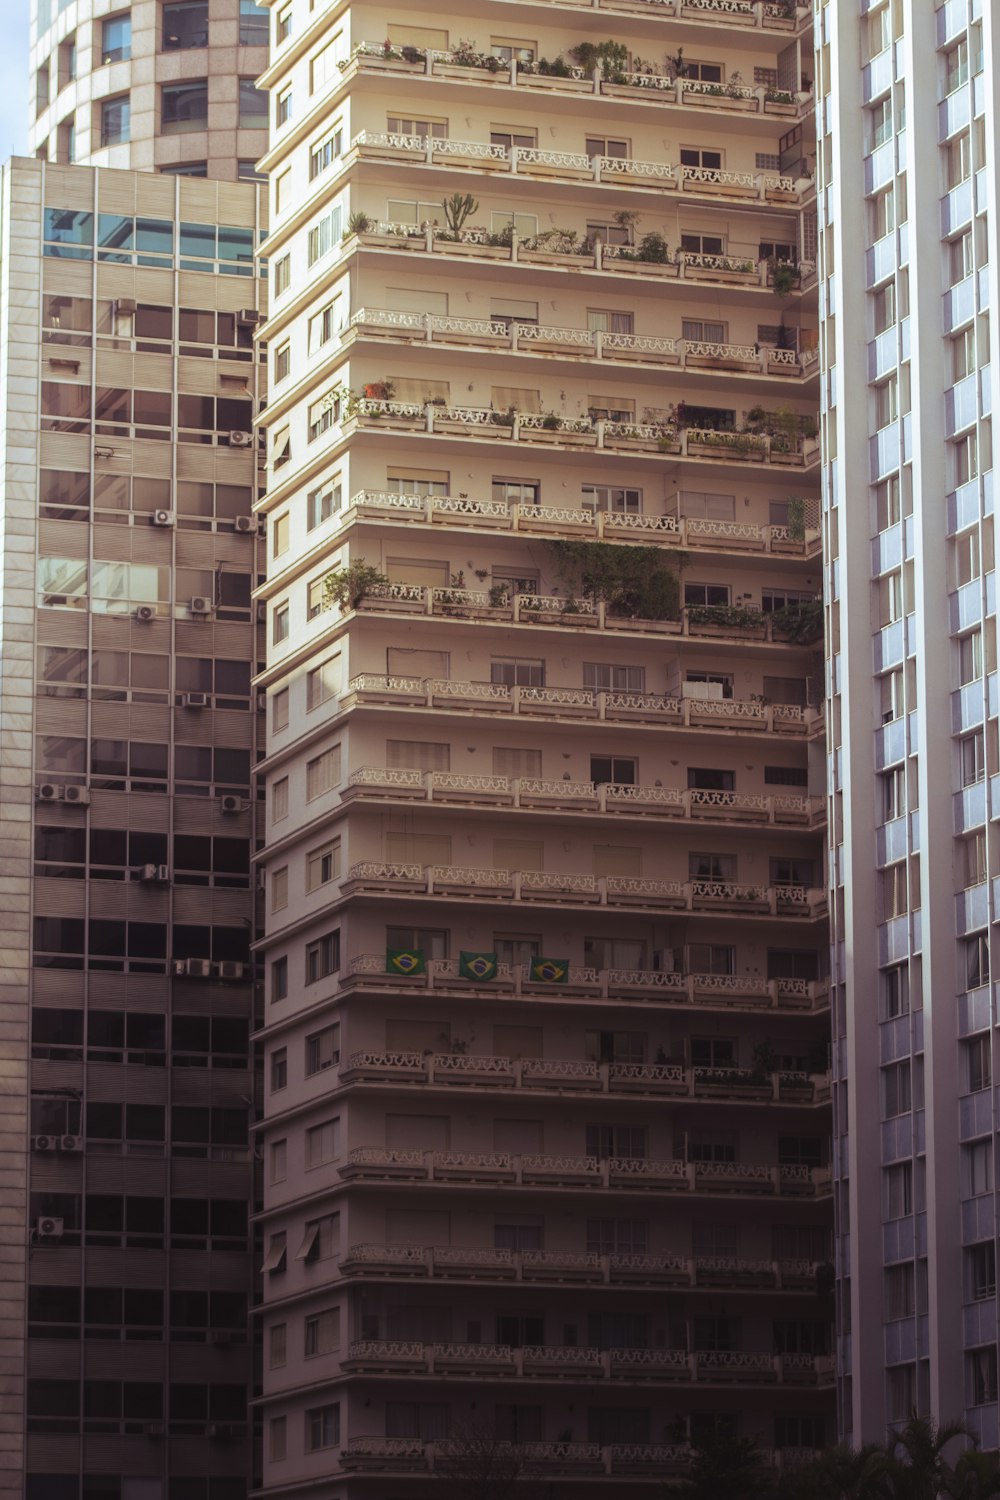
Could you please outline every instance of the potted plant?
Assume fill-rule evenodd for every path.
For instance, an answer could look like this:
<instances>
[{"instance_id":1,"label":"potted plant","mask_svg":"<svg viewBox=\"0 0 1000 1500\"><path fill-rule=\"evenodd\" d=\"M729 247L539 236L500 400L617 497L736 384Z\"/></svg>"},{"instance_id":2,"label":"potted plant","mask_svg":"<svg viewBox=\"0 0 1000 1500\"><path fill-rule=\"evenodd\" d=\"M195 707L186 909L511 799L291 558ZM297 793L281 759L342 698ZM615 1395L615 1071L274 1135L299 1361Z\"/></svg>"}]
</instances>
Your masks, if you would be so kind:
<instances>
[{"instance_id":1,"label":"potted plant","mask_svg":"<svg viewBox=\"0 0 1000 1500\"><path fill-rule=\"evenodd\" d=\"M364 384L363 389L365 399L380 401L391 400L394 388L393 383L388 379Z\"/></svg>"},{"instance_id":2,"label":"potted plant","mask_svg":"<svg viewBox=\"0 0 1000 1500\"><path fill-rule=\"evenodd\" d=\"M374 228L375 222L364 211L356 210L350 214L347 223L347 228L344 239L350 235L368 232Z\"/></svg>"},{"instance_id":3,"label":"potted plant","mask_svg":"<svg viewBox=\"0 0 1000 1500\"><path fill-rule=\"evenodd\" d=\"M388 584L388 579L380 570L367 564L364 558L359 558L347 566L334 570L324 580L325 603L328 608L336 604L343 609L356 609L373 587Z\"/></svg>"}]
</instances>

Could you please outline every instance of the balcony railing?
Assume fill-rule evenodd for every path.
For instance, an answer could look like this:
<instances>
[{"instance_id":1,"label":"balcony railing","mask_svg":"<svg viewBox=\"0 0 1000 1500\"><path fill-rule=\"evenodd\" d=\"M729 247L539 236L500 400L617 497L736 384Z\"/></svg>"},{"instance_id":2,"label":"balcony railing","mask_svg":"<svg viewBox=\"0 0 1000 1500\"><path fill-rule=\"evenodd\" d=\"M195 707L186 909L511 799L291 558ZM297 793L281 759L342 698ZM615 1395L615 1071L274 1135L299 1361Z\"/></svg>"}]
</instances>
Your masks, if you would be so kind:
<instances>
[{"instance_id":1,"label":"balcony railing","mask_svg":"<svg viewBox=\"0 0 1000 1500\"><path fill-rule=\"evenodd\" d=\"M812 95L732 82L723 86L651 70L639 72L622 71L605 78L599 68L588 74L582 67L564 64L560 72L542 71L535 63L501 59L489 53L479 53L464 45L461 51L397 47L381 42L360 42L350 59L339 65L344 73L366 72L403 74L409 78L433 77L501 89L520 88L587 97L609 96L631 103L680 106L756 115L770 114L785 118L798 118L812 107Z\"/></svg>"},{"instance_id":2,"label":"balcony railing","mask_svg":"<svg viewBox=\"0 0 1000 1500\"><path fill-rule=\"evenodd\" d=\"M351 1373L414 1373L440 1377L481 1375L490 1378L500 1375L526 1379L575 1378L585 1381L642 1380L688 1385L737 1384L743 1386L827 1386L833 1379L833 1359L827 1356L739 1351L688 1351L684 1349L601 1349L585 1346L512 1346L483 1344L426 1344L405 1340L361 1340L349 1344L344 1368Z\"/></svg>"},{"instance_id":3,"label":"balcony railing","mask_svg":"<svg viewBox=\"0 0 1000 1500\"><path fill-rule=\"evenodd\" d=\"M775 266L769 259L758 259L752 251L744 255L688 252L657 247L655 259L645 259L641 245L610 244L600 237L576 230L548 231L536 236L519 236L513 228L499 232L480 225L465 226L456 233L433 221L411 222L367 218L366 226L352 232L365 247L465 259L501 260L516 265L556 265L626 276L765 288L774 286ZM790 291L810 286L816 274L815 263L805 258L789 268L793 272ZM818 363L818 349L803 349L798 356L804 370Z\"/></svg>"},{"instance_id":4,"label":"balcony railing","mask_svg":"<svg viewBox=\"0 0 1000 1500\"><path fill-rule=\"evenodd\" d=\"M414 1084L510 1091L631 1095L744 1102L810 1103L829 1096L827 1073L754 1072L744 1069L689 1068L679 1063L610 1063L573 1059L512 1059L505 1056L362 1051L353 1054L340 1066L340 1084ZM481 1169L507 1176L512 1182L568 1172L594 1184L621 1186L642 1182L689 1191L754 1191L800 1196L828 1190L830 1177L826 1169L747 1163L686 1163L679 1158L664 1162L638 1158L612 1158L602 1163L595 1158L573 1158L569 1168L562 1158L473 1155L458 1162L462 1170ZM400 1153L377 1151L375 1157L365 1148L358 1165L408 1166L423 1174L428 1167L451 1170L453 1153L408 1153L406 1164L396 1160Z\"/></svg>"},{"instance_id":5,"label":"balcony railing","mask_svg":"<svg viewBox=\"0 0 1000 1500\"><path fill-rule=\"evenodd\" d=\"M353 399L344 418L345 429L353 424L362 431L398 431L450 437L473 434L485 441L612 451L668 454L676 458L769 467L807 469L818 464L818 440L775 437L762 433L726 432L688 428L678 432L666 424L641 424L584 417L566 418L532 414L368 398Z\"/></svg>"},{"instance_id":6,"label":"balcony railing","mask_svg":"<svg viewBox=\"0 0 1000 1500\"><path fill-rule=\"evenodd\" d=\"M531 1475L649 1475L657 1477L685 1473L695 1454L687 1445L652 1445L631 1443L606 1446L582 1442L528 1442L517 1445L517 1457ZM390 1438L379 1436L352 1436L340 1453L340 1465L346 1472L435 1473L440 1463L442 1472L454 1474L454 1463L447 1443L424 1443L420 1438ZM780 1471L799 1467L818 1456L811 1449L760 1450L763 1463ZM825 1370L821 1384L830 1383Z\"/></svg>"},{"instance_id":7,"label":"balcony railing","mask_svg":"<svg viewBox=\"0 0 1000 1500\"><path fill-rule=\"evenodd\" d=\"M774 1261L733 1257L689 1257L666 1253L598 1253L550 1250L514 1250L490 1247L448 1245L443 1247L369 1242L351 1246L339 1264L343 1275L471 1281L483 1280L549 1284L568 1288L583 1283L611 1286L694 1287L707 1286L740 1290L769 1289L815 1293L817 1264L807 1260Z\"/></svg>"},{"instance_id":8,"label":"balcony railing","mask_svg":"<svg viewBox=\"0 0 1000 1500\"><path fill-rule=\"evenodd\" d=\"M811 611L771 613L749 607L742 608L693 606L679 608L676 617L648 619L628 614L603 600L534 593L514 593L449 586L429 587L416 583L373 583L353 606L361 612L422 616L619 633L624 632L685 639L718 639L745 646L768 645L810 647L822 636L822 617L817 604Z\"/></svg>"},{"instance_id":9,"label":"balcony railing","mask_svg":"<svg viewBox=\"0 0 1000 1500\"><path fill-rule=\"evenodd\" d=\"M789 795L764 795L673 787L520 778L363 765L351 772L342 799L432 802L455 806L511 807L526 810L557 810L577 813L670 818L675 820L772 827L822 828L826 806L823 799Z\"/></svg>"},{"instance_id":10,"label":"balcony railing","mask_svg":"<svg viewBox=\"0 0 1000 1500\"><path fill-rule=\"evenodd\" d=\"M692 1004L702 1008L751 1009L771 1008L809 1013L828 1006L828 981L794 978L768 979L758 974L702 974L673 971L626 969L599 969L570 965L566 985L553 986L532 978L529 966L498 964L496 978L482 982L485 988L508 991L518 997L558 999L564 992L575 1000L581 995L604 999L632 999L651 1003ZM412 976L385 973L385 954L363 954L350 959L341 983L352 987L390 990L424 988L443 993L477 987L477 982L462 975L456 959L429 959L424 973Z\"/></svg>"},{"instance_id":11,"label":"balcony railing","mask_svg":"<svg viewBox=\"0 0 1000 1500\"><path fill-rule=\"evenodd\" d=\"M803 361L794 349L677 339L673 337L596 331L531 323L509 322L387 309L361 308L351 317L350 326L357 336L388 341L486 349L525 354L561 355L568 358L617 364L668 365L680 370L710 370L797 378L806 373L816 374L817 363L811 352Z\"/></svg>"},{"instance_id":12,"label":"balcony railing","mask_svg":"<svg viewBox=\"0 0 1000 1500\"><path fill-rule=\"evenodd\" d=\"M344 706L390 704L396 707L445 709L483 714L508 714L556 719L578 718L615 723L644 723L659 727L708 728L715 732L743 734L765 732L803 737L822 730L822 711L793 705L769 704L757 700L680 698L670 695L585 688L527 687L452 679L422 679L375 673L360 673L350 680Z\"/></svg>"},{"instance_id":13,"label":"balcony railing","mask_svg":"<svg viewBox=\"0 0 1000 1500\"><path fill-rule=\"evenodd\" d=\"M361 161L394 162L510 175L561 183L610 182L653 191L793 207L803 206L814 197L814 183L767 172L739 172L718 168L695 168L664 162L655 162L521 146L507 147L489 142L381 131L361 130L351 142L351 155Z\"/></svg>"},{"instance_id":14,"label":"balcony railing","mask_svg":"<svg viewBox=\"0 0 1000 1500\"><path fill-rule=\"evenodd\" d=\"M499 899L550 904L594 905L638 909L672 909L702 914L723 913L812 921L826 916L827 890L788 885L771 886L702 879L683 881L621 876L598 877L584 874L411 864L381 861L362 861L350 866L342 889L345 895L366 893L462 897L495 901Z\"/></svg>"}]
</instances>

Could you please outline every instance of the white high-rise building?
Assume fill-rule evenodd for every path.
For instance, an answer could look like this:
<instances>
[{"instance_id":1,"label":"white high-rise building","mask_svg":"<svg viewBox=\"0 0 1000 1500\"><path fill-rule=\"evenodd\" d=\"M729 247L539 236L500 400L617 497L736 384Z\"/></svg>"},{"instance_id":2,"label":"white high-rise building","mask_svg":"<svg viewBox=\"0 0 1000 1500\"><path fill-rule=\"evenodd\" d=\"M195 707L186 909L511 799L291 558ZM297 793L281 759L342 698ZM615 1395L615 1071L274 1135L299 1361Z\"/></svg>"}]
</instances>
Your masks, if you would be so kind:
<instances>
[{"instance_id":1,"label":"white high-rise building","mask_svg":"<svg viewBox=\"0 0 1000 1500\"><path fill-rule=\"evenodd\" d=\"M322 1480L327 1495L433 1494L462 1460L445 1442L492 1443L564 1494L601 1475L606 1493L651 1493L689 1461L691 1435L739 1429L785 1465L834 1437L830 1345L826 930L811 16L794 5L724 1L547 9L497 0L432 13L289 0L273 10L271 192L267 527L268 710L263 1172L264 1491L279 1497Z\"/></svg>"},{"instance_id":2,"label":"white high-rise building","mask_svg":"<svg viewBox=\"0 0 1000 1500\"><path fill-rule=\"evenodd\" d=\"M997 401L997 374L991 363L990 309L997 306L996 6L950 0L937 8L896 4L822 7L817 52L825 542L828 598L835 1096L841 1429L854 1442L880 1438L914 1408L963 1420L985 1449L998 1447L993 1055L997 844L998 703L991 416Z\"/></svg>"}]
</instances>

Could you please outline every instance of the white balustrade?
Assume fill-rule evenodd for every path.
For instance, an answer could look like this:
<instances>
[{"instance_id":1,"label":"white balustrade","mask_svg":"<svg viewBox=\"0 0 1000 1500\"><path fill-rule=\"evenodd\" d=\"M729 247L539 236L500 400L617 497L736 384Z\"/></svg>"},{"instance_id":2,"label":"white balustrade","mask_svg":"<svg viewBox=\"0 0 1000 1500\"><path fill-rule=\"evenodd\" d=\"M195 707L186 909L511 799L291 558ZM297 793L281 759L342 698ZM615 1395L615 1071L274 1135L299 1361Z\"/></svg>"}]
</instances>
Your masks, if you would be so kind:
<instances>
[{"instance_id":1,"label":"white balustrade","mask_svg":"<svg viewBox=\"0 0 1000 1500\"><path fill-rule=\"evenodd\" d=\"M680 170L683 183L694 183L699 185L744 188L753 189L757 186L754 173L743 171L739 172L718 168L682 165Z\"/></svg>"},{"instance_id":2,"label":"white balustrade","mask_svg":"<svg viewBox=\"0 0 1000 1500\"><path fill-rule=\"evenodd\" d=\"M613 895L623 898L633 898L639 905L646 899L676 901L684 902L686 892L683 882L655 880L643 877L609 876L606 880L606 887L609 897Z\"/></svg>"},{"instance_id":3,"label":"white balustrade","mask_svg":"<svg viewBox=\"0 0 1000 1500\"><path fill-rule=\"evenodd\" d=\"M629 158L603 156L598 158L599 168L602 177L607 178L623 176L663 182L673 187L676 179L676 168L670 163L640 161Z\"/></svg>"},{"instance_id":4,"label":"white balustrade","mask_svg":"<svg viewBox=\"0 0 1000 1500\"><path fill-rule=\"evenodd\" d=\"M686 357L705 358L717 361L736 361L746 363L760 364L760 355L754 346L722 343L699 340L684 340L684 346Z\"/></svg>"},{"instance_id":5,"label":"white balustrade","mask_svg":"<svg viewBox=\"0 0 1000 1500\"><path fill-rule=\"evenodd\" d=\"M689 1371L689 1356L685 1349L624 1348L613 1348L610 1352L611 1373L642 1376L660 1374L687 1375Z\"/></svg>"},{"instance_id":6,"label":"white balustrade","mask_svg":"<svg viewBox=\"0 0 1000 1500\"><path fill-rule=\"evenodd\" d=\"M686 268L716 272L741 274L756 273L757 265L754 260L728 255L681 251L677 257Z\"/></svg>"},{"instance_id":7,"label":"white balustrade","mask_svg":"<svg viewBox=\"0 0 1000 1500\"><path fill-rule=\"evenodd\" d=\"M711 98L723 98L744 102L757 100L757 91L754 87L733 82L723 85L683 77L676 80L684 95L698 95Z\"/></svg>"},{"instance_id":8,"label":"white balustrade","mask_svg":"<svg viewBox=\"0 0 1000 1500\"><path fill-rule=\"evenodd\" d=\"M710 1350L696 1352L695 1357L698 1376L732 1378L751 1377L777 1379L776 1357L763 1352Z\"/></svg>"},{"instance_id":9,"label":"white balustrade","mask_svg":"<svg viewBox=\"0 0 1000 1500\"><path fill-rule=\"evenodd\" d=\"M555 326L523 323L514 323L519 344L536 342L555 343L586 349L590 351L595 351L595 335L591 330L559 327Z\"/></svg>"},{"instance_id":10,"label":"white balustrade","mask_svg":"<svg viewBox=\"0 0 1000 1500\"><path fill-rule=\"evenodd\" d=\"M676 533L680 530L677 517L662 515L646 515L621 512L602 512L601 521L604 530L657 531Z\"/></svg>"},{"instance_id":11,"label":"white balustrade","mask_svg":"<svg viewBox=\"0 0 1000 1500\"><path fill-rule=\"evenodd\" d=\"M429 146L435 155L467 158L478 161L509 164L510 156L505 147L487 142L471 142L439 137L429 137L424 144Z\"/></svg>"},{"instance_id":12,"label":"white balustrade","mask_svg":"<svg viewBox=\"0 0 1000 1500\"><path fill-rule=\"evenodd\" d=\"M723 1183L731 1181L755 1183L763 1185L772 1185L772 1177L773 1169L765 1164L745 1162L702 1161L694 1163L696 1178Z\"/></svg>"},{"instance_id":13,"label":"white balustrade","mask_svg":"<svg viewBox=\"0 0 1000 1500\"><path fill-rule=\"evenodd\" d=\"M511 689L508 685L482 682L465 682L447 679L428 679L426 683L427 690L432 698L442 698L468 700L491 703L502 702L506 703L511 701Z\"/></svg>"},{"instance_id":14,"label":"white balustrade","mask_svg":"<svg viewBox=\"0 0 1000 1500\"><path fill-rule=\"evenodd\" d=\"M578 801L582 800L593 801L596 797L596 788L593 782L552 781L543 779L522 777L518 783L521 799L567 800Z\"/></svg>"},{"instance_id":15,"label":"white balustrade","mask_svg":"<svg viewBox=\"0 0 1000 1500\"><path fill-rule=\"evenodd\" d=\"M525 1271L538 1271L564 1273L582 1272L593 1273L602 1271L601 1259L596 1253L588 1252L551 1251L529 1249L521 1252L522 1265Z\"/></svg>"},{"instance_id":16,"label":"white balustrade","mask_svg":"<svg viewBox=\"0 0 1000 1500\"><path fill-rule=\"evenodd\" d=\"M736 541L758 542L763 540L762 528L754 523L714 520L706 518L692 517L685 519L685 527L688 538L715 538ZM702 433L695 436L702 437Z\"/></svg>"},{"instance_id":17,"label":"white balustrade","mask_svg":"<svg viewBox=\"0 0 1000 1500\"><path fill-rule=\"evenodd\" d=\"M424 684L422 679L403 677L385 674L361 673L352 678L348 685L348 692L352 694L366 692L399 694L406 696L423 695Z\"/></svg>"},{"instance_id":18,"label":"white balustrade","mask_svg":"<svg viewBox=\"0 0 1000 1500\"><path fill-rule=\"evenodd\" d=\"M410 791L416 790L422 792L426 790L424 782L424 773L420 771L397 768L361 766L351 773L348 779L348 785L354 787L372 787Z\"/></svg>"},{"instance_id":19,"label":"white balustrade","mask_svg":"<svg viewBox=\"0 0 1000 1500\"><path fill-rule=\"evenodd\" d=\"M378 1053L370 1051L360 1051L350 1055L346 1062L345 1072L362 1071L374 1074L383 1073L390 1075L402 1071L411 1072L415 1070L424 1071L425 1065L423 1055L417 1052L401 1051Z\"/></svg>"},{"instance_id":20,"label":"white balustrade","mask_svg":"<svg viewBox=\"0 0 1000 1500\"><path fill-rule=\"evenodd\" d=\"M380 1365L398 1363L409 1365L421 1365L427 1362L425 1346L421 1342L405 1340L361 1340L352 1342L348 1346L347 1357L349 1362Z\"/></svg>"},{"instance_id":21,"label":"white balustrade","mask_svg":"<svg viewBox=\"0 0 1000 1500\"><path fill-rule=\"evenodd\" d=\"M473 795L512 796L516 783L503 776L487 775L471 775L462 773L437 771L430 773L430 785L434 793L452 794L460 797L466 793Z\"/></svg>"},{"instance_id":22,"label":"white balustrade","mask_svg":"<svg viewBox=\"0 0 1000 1500\"><path fill-rule=\"evenodd\" d=\"M620 421L606 421L604 425L605 437L650 442L673 442L675 435L674 430L666 424L638 424Z\"/></svg>"},{"instance_id":23,"label":"white balustrade","mask_svg":"<svg viewBox=\"0 0 1000 1500\"><path fill-rule=\"evenodd\" d=\"M768 903L768 889L763 886L742 884L735 882L698 879L691 882L692 897L696 901L707 901L731 904L754 903Z\"/></svg>"},{"instance_id":24,"label":"white balustrade","mask_svg":"<svg viewBox=\"0 0 1000 1500\"><path fill-rule=\"evenodd\" d=\"M361 511L369 509L410 514L415 513L423 517L426 511L426 499L418 494L401 494L377 491L360 491L352 497L350 504L351 508Z\"/></svg>"},{"instance_id":25,"label":"white balustrade","mask_svg":"<svg viewBox=\"0 0 1000 1500\"><path fill-rule=\"evenodd\" d=\"M345 1258L345 1263L409 1269L426 1265L428 1252L424 1247L415 1245L389 1245L373 1243L364 1243L350 1247Z\"/></svg>"},{"instance_id":26,"label":"white balustrade","mask_svg":"<svg viewBox=\"0 0 1000 1500\"><path fill-rule=\"evenodd\" d=\"M515 146L512 151L517 167L552 167L574 173L591 171L591 160L588 156L576 153L538 148Z\"/></svg>"},{"instance_id":27,"label":"white balustrade","mask_svg":"<svg viewBox=\"0 0 1000 1500\"><path fill-rule=\"evenodd\" d=\"M461 606L475 608L489 607L490 599L488 592L484 591L442 586L432 588L430 592L433 603L439 606Z\"/></svg>"},{"instance_id":28,"label":"white balustrade","mask_svg":"<svg viewBox=\"0 0 1000 1500\"><path fill-rule=\"evenodd\" d=\"M556 529L565 526L585 526L593 530L597 524L596 515L594 510L562 508L545 505L533 505L520 503L517 507L516 513L519 522L523 521L547 524Z\"/></svg>"},{"instance_id":29,"label":"white balustrade","mask_svg":"<svg viewBox=\"0 0 1000 1500\"><path fill-rule=\"evenodd\" d=\"M348 1150L347 1165L363 1168L404 1167L425 1170L424 1153L417 1150L376 1148L377 1147L359 1147Z\"/></svg>"},{"instance_id":30,"label":"white balustrade","mask_svg":"<svg viewBox=\"0 0 1000 1500\"><path fill-rule=\"evenodd\" d=\"M606 691L605 696L605 708L609 718L622 715L678 719L683 715L682 699L666 695Z\"/></svg>"},{"instance_id":31,"label":"white balustrade","mask_svg":"<svg viewBox=\"0 0 1000 1500\"><path fill-rule=\"evenodd\" d=\"M679 972L667 971L649 971L618 969L605 970L609 989L623 987L678 992L683 992L686 988L685 976ZM647 1066L635 1064L617 1066Z\"/></svg>"},{"instance_id":32,"label":"white balustrade","mask_svg":"<svg viewBox=\"0 0 1000 1500\"><path fill-rule=\"evenodd\" d=\"M684 808L684 792L679 788L660 787L609 783L603 788L607 809L622 809L631 806L639 806L643 808Z\"/></svg>"},{"instance_id":33,"label":"white balustrade","mask_svg":"<svg viewBox=\"0 0 1000 1500\"><path fill-rule=\"evenodd\" d=\"M513 1075L513 1065L511 1059L505 1056L455 1054L434 1054L433 1059L434 1075L467 1074L482 1076L487 1082L491 1078L497 1077L502 1079Z\"/></svg>"},{"instance_id":34,"label":"white balustrade","mask_svg":"<svg viewBox=\"0 0 1000 1500\"><path fill-rule=\"evenodd\" d=\"M584 688L532 687L523 687L518 690L521 704L536 704L559 708L578 708L596 707L594 690Z\"/></svg>"},{"instance_id":35,"label":"white balustrade","mask_svg":"<svg viewBox=\"0 0 1000 1500\"><path fill-rule=\"evenodd\" d=\"M467 497L435 496L430 500L431 516L438 515L480 517L499 520L507 520L511 516L507 501L471 499Z\"/></svg>"},{"instance_id":36,"label":"white balustrade","mask_svg":"<svg viewBox=\"0 0 1000 1500\"><path fill-rule=\"evenodd\" d=\"M609 1071L609 1080L611 1084L628 1084L647 1085L652 1088L669 1085L686 1087L687 1073L681 1064L622 1062L610 1064Z\"/></svg>"},{"instance_id":37,"label":"white balustrade","mask_svg":"<svg viewBox=\"0 0 1000 1500\"><path fill-rule=\"evenodd\" d=\"M431 1248L432 1268L450 1269L465 1268L493 1270L499 1272L505 1272L515 1269L515 1257L513 1251L501 1248L444 1246Z\"/></svg>"},{"instance_id":38,"label":"white balustrade","mask_svg":"<svg viewBox=\"0 0 1000 1500\"><path fill-rule=\"evenodd\" d=\"M526 1059L521 1062L521 1076L524 1081L540 1080L551 1083L568 1082L572 1084L589 1083L597 1084L601 1081L597 1062L582 1060L558 1060Z\"/></svg>"},{"instance_id":39,"label":"white balustrade","mask_svg":"<svg viewBox=\"0 0 1000 1500\"><path fill-rule=\"evenodd\" d=\"M356 1459L371 1459L376 1461L397 1462L402 1460L423 1461L425 1456L425 1445L421 1438L398 1438L353 1436L348 1439L343 1452L344 1458L349 1461Z\"/></svg>"},{"instance_id":40,"label":"white balustrade","mask_svg":"<svg viewBox=\"0 0 1000 1500\"><path fill-rule=\"evenodd\" d=\"M566 1368L580 1369L598 1374L603 1373L603 1363L601 1350L595 1347L581 1346L562 1347L525 1345L521 1352L525 1370L530 1366L537 1369Z\"/></svg>"},{"instance_id":41,"label":"white balustrade","mask_svg":"<svg viewBox=\"0 0 1000 1500\"><path fill-rule=\"evenodd\" d=\"M756 700L726 699L691 699L690 704L690 713L694 716L733 720L754 721L766 724L767 716L767 708L765 704Z\"/></svg>"},{"instance_id":42,"label":"white balustrade","mask_svg":"<svg viewBox=\"0 0 1000 1500\"><path fill-rule=\"evenodd\" d=\"M439 886L460 886L486 890L492 892L499 888L505 888L514 885L512 872L502 869L493 869L476 867L432 866L431 877L434 883Z\"/></svg>"},{"instance_id":43,"label":"white balustrade","mask_svg":"<svg viewBox=\"0 0 1000 1500\"><path fill-rule=\"evenodd\" d=\"M434 1151L431 1158L435 1173L441 1172L450 1173L458 1172L462 1173L482 1171L493 1173L513 1174L514 1168L514 1160L509 1153L470 1153L447 1151Z\"/></svg>"},{"instance_id":44,"label":"white balustrade","mask_svg":"<svg viewBox=\"0 0 1000 1500\"><path fill-rule=\"evenodd\" d=\"M348 880L364 882L369 881L392 883L425 883L426 875L423 867L415 864L364 861L352 865L348 872Z\"/></svg>"},{"instance_id":45,"label":"white balustrade","mask_svg":"<svg viewBox=\"0 0 1000 1500\"><path fill-rule=\"evenodd\" d=\"M573 893L583 896L592 896L599 893L595 877L593 875L531 871L521 873L521 893L530 892L542 894L549 892L554 893Z\"/></svg>"},{"instance_id":46,"label":"white balustrade","mask_svg":"<svg viewBox=\"0 0 1000 1500\"><path fill-rule=\"evenodd\" d=\"M681 1160L660 1161L636 1158L610 1158L609 1163L609 1178L637 1185L654 1185L659 1182L687 1182L686 1164Z\"/></svg>"},{"instance_id":47,"label":"white balustrade","mask_svg":"<svg viewBox=\"0 0 1000 1500\"><path fill-rule=\"evenodd\" d=\"M620 1274L626 1273L654 1277L661 1274L688 1274L688 1263L685 1258L667 1253L657 1254L642 1254L614 1253L608 1258L612 1278L616 1272Z\"/></svg>"},{"instance_id":48,"label":"white balustrade","mask_svg":"<svg viewBox=\"0 0 1000 1500\"><path fill-rule=\"evenodd\" d=\"M768 995L768 980L762 976L749 974L693 974L691 978L696 992L707 993L726 993Z\"/></svg>"}]
</instances>

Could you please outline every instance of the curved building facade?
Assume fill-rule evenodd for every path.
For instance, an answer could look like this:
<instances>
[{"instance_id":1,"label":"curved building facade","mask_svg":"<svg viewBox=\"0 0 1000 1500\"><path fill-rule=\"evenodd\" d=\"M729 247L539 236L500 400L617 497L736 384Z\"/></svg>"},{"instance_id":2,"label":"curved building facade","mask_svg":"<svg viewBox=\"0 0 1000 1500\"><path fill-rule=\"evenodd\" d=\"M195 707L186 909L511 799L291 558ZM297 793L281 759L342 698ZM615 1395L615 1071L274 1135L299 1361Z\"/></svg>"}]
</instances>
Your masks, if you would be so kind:
<instances>
[{"instance_id":1,"label":"curved building facade","mask_svg":"<svg viewBox=\"0 0 1000 1500\"><path fill-rule=\"evenodd\" d=\"M32 88L30 148L38 157L55 162L117 167L230 180L254 178L256 161L266 148L267 99L254 82L266 65L268 32L267 10L251 0L137 0L129 7L110 0L32 0Z\"/></svg>"}]
</instances>

